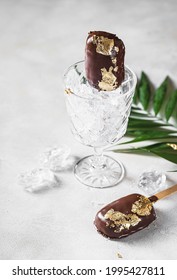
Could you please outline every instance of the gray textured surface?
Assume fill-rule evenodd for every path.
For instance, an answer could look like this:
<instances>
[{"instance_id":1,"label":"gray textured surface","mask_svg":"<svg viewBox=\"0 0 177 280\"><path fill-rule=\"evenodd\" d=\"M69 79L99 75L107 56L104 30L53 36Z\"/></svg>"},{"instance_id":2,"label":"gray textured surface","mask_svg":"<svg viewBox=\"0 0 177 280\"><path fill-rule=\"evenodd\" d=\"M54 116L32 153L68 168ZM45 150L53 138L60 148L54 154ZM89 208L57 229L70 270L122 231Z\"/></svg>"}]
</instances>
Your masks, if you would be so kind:
<instances>
[{"instance_id":1,"label":"gray textured surface","mask_svg":"<svg viewBox=\"0 0 177 280\"><path fill-rule=\"evenodd\" d=\"M131 192L137 192L136 181L141 172L150 168L157 168L163 171L173 169L174 165L160 158L118 154L112 155L122 160L127 169L126 179L116 187L105 190L90 189L78 183L71 172L63 172L60 176L63 184L58 188L41 194L28 194L18 183L18 175L22 172L36 167L39 155L49 146L66 144L72 148L73 155L82 157L90 153L91 149L83 146L75 141L70 133L63 95L62 76L65 69L71 64L84 58L85 39L89 30L106 30L117 34L122 38L126 46L126 62L138 75L142 69L146 71L155 84L159 84L168 73L175 80L177 76L177 29L176 25L177 11L177 1L146 1L142 0L134 1L104 1L32 0L0 1L0 141L0 259L117 259L118 252L126 259L177 259L177 238L176 234L177 226L177 195L156 204L158 219L151 227L128 238L117 242L113 242L105 239L96 232L93 225L94 216L102 205ZM176 175L169 174L169 184L174 184Z\"/></svg>"}]
</instances>

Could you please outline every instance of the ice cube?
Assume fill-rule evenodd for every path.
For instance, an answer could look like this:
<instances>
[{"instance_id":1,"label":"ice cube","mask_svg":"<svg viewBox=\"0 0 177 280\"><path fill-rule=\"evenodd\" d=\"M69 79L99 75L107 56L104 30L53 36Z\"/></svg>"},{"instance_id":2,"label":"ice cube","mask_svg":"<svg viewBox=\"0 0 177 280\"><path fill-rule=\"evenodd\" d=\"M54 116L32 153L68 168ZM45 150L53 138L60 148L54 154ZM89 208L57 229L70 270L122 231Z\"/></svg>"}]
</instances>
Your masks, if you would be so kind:
<instances>
[{"instance_id":1,"label":"ice cube","mask_svg":"<svg viewBox=\"0 0 177 280\"><path fill-rule=\"evenodd\" d=\"M40 169L34 169L28 172L24 173L21 174L19 180L20 184L24 186L25 190L29 192L38 192L56 187L59 185L59 180L57 176L51 171L47 169L43 169L39 168Z\"/></svg>"},{"instance_id":2,"label":"ice cube","mask_svg":"<svg viewBox=\"0 0 177 280\"><path fill-rule=\"evenodd\" d=\"M51 170L55 172L59 171L64 170L70 167L71 163L70 154L71 151L69 147L65 145L64 146L58 147L54 147L47 150L41 157L40 161L42 166Z\"/></svg>"},{"instance_id":3,"label":"ice cube","mask_svg":"<svg viewBox=\"0 0 177 280\"><path fill-rule=\"evenodd\" d=\"M147 171L142 173L139 178L138 186L141 190L145 191L148 195L152 195L166 188L167 187L166 182L166 175L163 173L156 170L150 170L152 171Z\"/></svg>"}]
</instances>

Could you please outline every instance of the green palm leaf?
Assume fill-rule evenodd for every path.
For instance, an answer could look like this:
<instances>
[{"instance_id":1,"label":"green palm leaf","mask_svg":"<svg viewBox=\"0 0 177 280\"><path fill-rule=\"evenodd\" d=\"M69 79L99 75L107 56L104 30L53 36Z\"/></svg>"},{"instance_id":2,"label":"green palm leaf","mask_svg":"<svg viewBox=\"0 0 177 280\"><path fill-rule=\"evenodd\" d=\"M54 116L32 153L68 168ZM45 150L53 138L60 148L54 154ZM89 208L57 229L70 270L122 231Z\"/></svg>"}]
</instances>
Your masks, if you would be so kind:
<instances>
[{"instance_id":1,"label":"green palm leaf","mask_svg":"<svg viewBox=\"0 0 177 280\"><path fill-rule=\"evenodd\" d=\"M159 87L154 91L153 96L151 91L150 82L147 75L143 72L142 72L140 80L138 84L137 84L130 115L126 135L127 137L131 137L131 140L124 142L118 145L124 145L146 141L155 141L154 145L149 145L141 147L120 149L119 146L112 151L116 152L137 153L145 152L147 154L153 154L163 158L173 163L177 164L177 128L171 123L168 122L171 117L175 111L175 107L177 107L177 90L172 90L168 98L169 79L170 78L166 77ZM162 116L165 115L165 120L158 116ZM163 109L166 111L163 113ZM152 103L150 102L152 98ZM174 172L177 172L175 169Z\"/></svg>"},{"instance_id":2,"label":"green palm leaf","mask_svg":"<svg viewBox=\"0 0 177 280\"><path fill-rule=\"evenodd\" d=\"M177 103L177 90L176 90L172 92L169 98L168 102L166 106L165 112L166 120L168 121L170 118L174 110Z\"/></svg>"},{"instance_id":3,"label":"green palm leaf","mask_svg":"<svg viewBox=\"0 0 177 280\"><path fill-rule=\"evenodd\" d=\"M165 79L156 91L155 91L153 103L153 108L156 116L158 114L160 110L164 100L165 96L167 92L168 86L168 77L165 78Z\"/></svg>"},{"instance_id":4,"label":"green palm leaf","mask_svg":"<svg viewBox=\"0 0 177 280\"><path fill-rule=\"evenodd\" d=\"M149 104L151 93L150 87L150 83L148 78L146 74L143 72L142 72L140 81L139 86L139 88L136 88L136 90L138 94L139 100L141 103L144 109L147 110Z\"/></svg>"},{"instance_id":5,"label":"green palm leaf","mask_svg":"<svg viewBox=\"0 0 177 280\"><path fill-rule=\"evenodd\" d=\"M177 142L167 142L165 143L159 143L147 146L140 147L136 148L122 149L118 149L114 150L115 152L124 153L133 153L138 154L147 153L151 153L159 156L163 158L176 164L177 164Z\"/></svg>"},{"instance_id":6,"label":"green palm leaf","mask_svg":"<svg viewBox=\"0 0 177 280\"><path fill-rule=\"evenodd\" d=\"M150 140L167 139L177 139L177 133L176 131L176 135L172 135L175 133L172 132L156 130L152 131L153 130L147 130L139 131L141 130L136 130L134 133L134 139L126 142L121 143L121 145L126 144L128 144L138 142Z\"/></svg>"}]
</instances>

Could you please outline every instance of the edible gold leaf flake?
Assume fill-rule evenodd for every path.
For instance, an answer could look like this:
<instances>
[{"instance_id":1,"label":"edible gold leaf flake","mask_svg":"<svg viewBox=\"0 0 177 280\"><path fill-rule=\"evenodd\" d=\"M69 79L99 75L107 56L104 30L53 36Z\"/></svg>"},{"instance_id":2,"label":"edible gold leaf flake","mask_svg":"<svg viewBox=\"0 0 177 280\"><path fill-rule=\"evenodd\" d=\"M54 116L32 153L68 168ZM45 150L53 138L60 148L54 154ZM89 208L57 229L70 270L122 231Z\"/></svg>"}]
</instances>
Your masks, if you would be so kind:
<instances>
[{"instance_id":1,"label":"edible gold leaf flake","mask_svg":"<svg viewBox=\"0 0 177 280\"><path fill-rule=\"evenodd\" d=\"M105 224L111 228L115 228L114 231L115 232L120 232L125 229L128 230L131 226L135 226L142 220L135 214L124 214L121 212L113 210L115 209L111 209L104 215L105 219L109 219L109 223Z\"/></svg>"},{"instance_id":2,"label":"edible gold leaf flake","mask_svg":"<svg viewBox=\"0 0 177 280\"><path fill-rule=\"evenodd\" d=\"M117 64L117 60L115 56L114 58L111 58L113 64L116 65Z\"/></svg>"},{"instance_id":3,"label":"edible gold leaf flake","mask_svg":"<svg viewBox=\"0 0 177 280\"><path fill-rule=\"evenodd\" d=\"M167 146L170 146L172 149L177 150L177 145L175 144L167 143Z\"/></svg>"},{"instance_id":4,"label":"edible gold leaf flake","mask_svg":"<svg viewBox=\"0 0 177 280\"><path fill-rule=\"evenodd\" d=\"M66 88L68 89L65 89L65 93L68 94L73 94L73 93L70 88Z\"/></svg>"},{"instance_id":5,"label":"edible gold leaf flake","mask_svg":"<svg viewBox=\"0 0 177 280\"><path fill-rule=\"evenodd\" d=\"M135 201L135 202L132 206L131 212L132 210L132 212L137 214L141 216L147 216L151 214L151 212L153 205L152 207L152 203L147 197L141 196L140 196L139 200Z\"/></svg>"},{"instance_id":6,"label":"edible gold leaf flake","mask_svg":"<svg viewBox=\"0 0 177 280\"><path fill-rule=\"evenodd\" d=\"M114 90L117 86L117 79L115 75L113 73L113 67L111 66L108 71L104 68L101 69L102 79L99 83L98 85L101 90L108 91Z\"/></svg>"},{"instance_id":7,"label":"edible gold leaf flake","mask_svg":"<svg viewBox=\"0 0 177 280\"><path fill-rule=\"evenodd\" d=\"M114 46L114 50L118 53L119 52L119 48L116 46Z\"/></svg>"},{"instance_id":8,"label":"edible gold leaf flake","mask_svg":"<svg viewBox=\"0 0 177 280\"><path fill-rule=\"evenodd\" d=\"M117 254L116 254L118 258L123 258L123 257L118 251Z\"/></svg>"},{"instance_id":9,"label":"edible gold leaf flake","mask_svg":"<svg viewBox=\"0 0 177 280\"><path fill-rule=\"evenodd\" d=\"M104 55L108 56L112 54L111 53L114 47L114 41L113 39L109 39L103 36L99 36L93 35L93 44L96 44L96 52L101 54Z\"/></svg>"}]
</instances>

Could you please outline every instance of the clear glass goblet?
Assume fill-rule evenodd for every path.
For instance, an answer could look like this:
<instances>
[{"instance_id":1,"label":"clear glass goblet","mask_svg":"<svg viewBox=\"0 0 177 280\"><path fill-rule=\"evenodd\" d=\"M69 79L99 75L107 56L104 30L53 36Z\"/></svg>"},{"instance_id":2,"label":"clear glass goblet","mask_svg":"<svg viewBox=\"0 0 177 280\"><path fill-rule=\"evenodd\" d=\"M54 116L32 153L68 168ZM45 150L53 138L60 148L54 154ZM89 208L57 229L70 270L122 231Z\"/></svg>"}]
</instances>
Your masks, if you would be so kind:
<instances>
[{"instance_id":1,"label":"clear glass goblet","mask_svg":"<svg viewBox=\"0 0 177 280\"><path fill-rule=\"evenodd\" d=\"M122 138L126 131L134 92L137 80L135 74L126 65L125 70L125 78L120 87L113 91L100 91L90 86L85 76L84 61L80 61L69 67L64 76L65 91L67 112L70 118L71 130L75 138L83 144L94 148L94 154L81 159L75 166L74 171L76 178L82 183L91 187L102 188L114 186L121 181L124 176L124 168L121 162L118 161L109 156L103 154L103 150L109 146L118 142Z\"/></svg>"}]
</instances>

